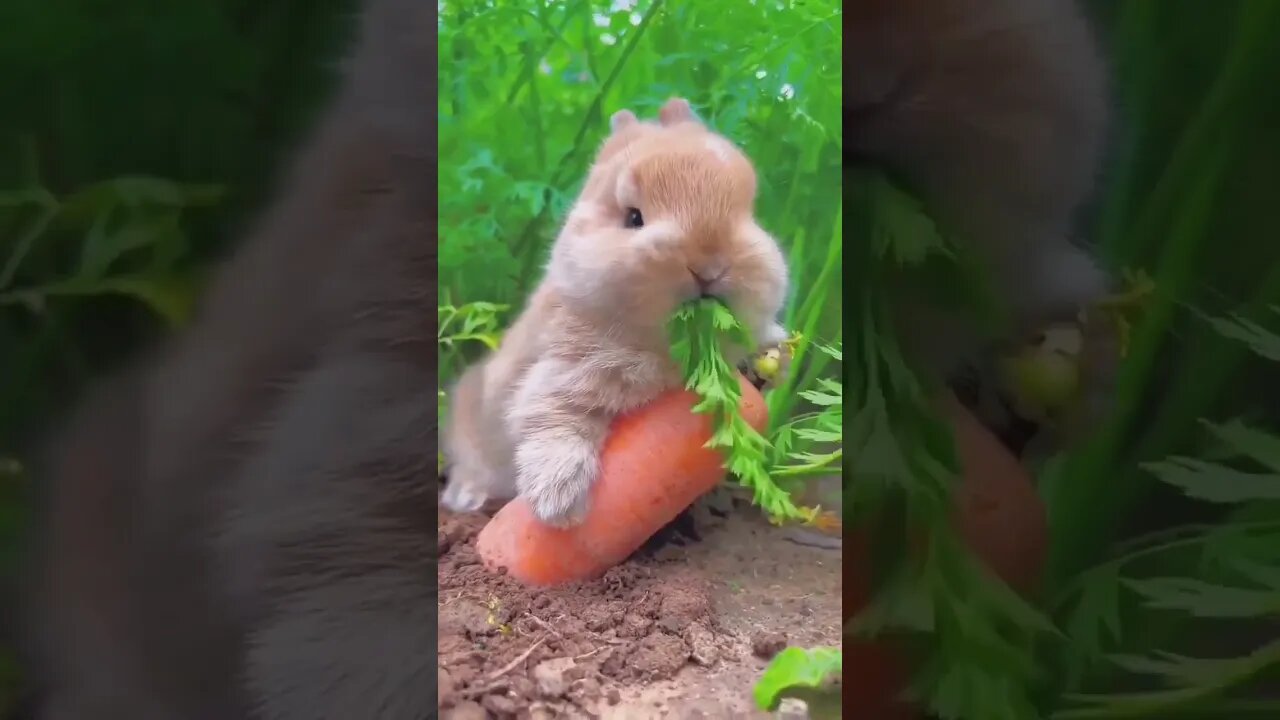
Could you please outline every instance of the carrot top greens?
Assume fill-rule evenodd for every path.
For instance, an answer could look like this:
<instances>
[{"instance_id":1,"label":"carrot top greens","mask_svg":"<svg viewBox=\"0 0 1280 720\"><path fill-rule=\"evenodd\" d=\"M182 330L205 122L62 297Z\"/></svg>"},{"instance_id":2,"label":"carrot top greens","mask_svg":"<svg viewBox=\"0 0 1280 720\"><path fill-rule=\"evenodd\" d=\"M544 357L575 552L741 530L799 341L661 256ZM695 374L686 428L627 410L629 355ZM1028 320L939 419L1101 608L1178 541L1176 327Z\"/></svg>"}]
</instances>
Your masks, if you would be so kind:
<instances>
[{"instance_id":1,"label":"carrot top greens","mask_svg":"<svg viewBox=\"0 0 1280 720\"><path fill-rule=\"evenodd\" d=\"M774 482L770 475L773 444L747 423L738 412L741 395L738 371L726 360L724 348L727 343L745 348L755 347L750 333L724 304L712 299L704 299L683 305L673 316L668 326L673 356L680 365L688 388L701 399L693 411L713 416L714 433L707 446L719 449L724 456L726 469L754 493L754 502L766 511L775 522L790 520L813 521L817 514L817 508L800 508L793 503L788 492Z\"/></svg>"}]
</instances>

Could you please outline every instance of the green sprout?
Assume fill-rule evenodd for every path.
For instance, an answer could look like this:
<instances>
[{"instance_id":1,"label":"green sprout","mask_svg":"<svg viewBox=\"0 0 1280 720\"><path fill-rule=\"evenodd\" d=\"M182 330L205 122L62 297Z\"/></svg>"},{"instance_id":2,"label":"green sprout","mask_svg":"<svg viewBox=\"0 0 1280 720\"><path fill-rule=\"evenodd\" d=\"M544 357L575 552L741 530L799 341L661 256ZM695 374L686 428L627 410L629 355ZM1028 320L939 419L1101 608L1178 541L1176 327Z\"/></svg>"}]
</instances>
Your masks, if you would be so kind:
<instances>
[{"instance_id":1,"label":"green sprout","mask_svg":"<svg viewBox=\"0 0 1280 720\"><path fill-rule=\"evenodd\" d=\"M752 690L757 707L763 710L772 710L786 690L804 687L819 688L831 679L841 676L842 670L842 653L840 649L823 647L808 649L788 647L775 655Z\"/></svg>"}]
</instances>

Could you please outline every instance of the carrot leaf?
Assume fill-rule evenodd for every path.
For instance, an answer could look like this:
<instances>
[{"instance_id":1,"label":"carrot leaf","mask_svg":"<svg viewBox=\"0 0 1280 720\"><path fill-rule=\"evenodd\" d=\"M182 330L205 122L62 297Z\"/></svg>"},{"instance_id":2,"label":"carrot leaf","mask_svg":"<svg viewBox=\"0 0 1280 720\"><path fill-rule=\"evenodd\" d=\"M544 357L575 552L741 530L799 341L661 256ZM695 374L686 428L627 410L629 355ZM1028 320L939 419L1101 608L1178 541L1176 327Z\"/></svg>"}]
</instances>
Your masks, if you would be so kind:
<instances>
[{"instance_id":1,"label":"carrot leaf","mask_svg":"<svg viewBox=\"0 0 1280 720\"><path fill-rule=\"evenodd\" d=\"M942 381L918 368L898 338L897 301L907 298L970 311L976 327L991 332L1005 322L982 272L930 217L919 200L884 174L865 167L846 180L855 202L856 236L870 239L858 246L863 255L853 264L855 294L847 301L855 313L854 370L846 382L853 387L854 464L846 478L843 497L863 525L877 535L875 573L880 579L869 602L845 628L859 637L899 637L914 663L910 697L941 718L1039 718L1036 703L1044 676L1036 663L1035 647L1059 636L1050 621L990 573L976 559L952 526L950 494L959 470L951 429L936 413L932 400ZM828 387L814 389L810 402L824 403ZM1000 698L1005 711L992 713L993 698ZM911 539L928 538L922 547Z\"/></svg>"},{"instance_id":2,"label":"carrot leaf","mask_svg":"<svg viewBox=\"0 0 1280 720\"><path fill-rule=\"evenodd\" d=\"M680 366L688 388L700 398L693 411L712 416L714 432L707 446L721 451L725 458L725 467L743 485L753 491L753 500L776 522L791 520L811 521L816 514L815 510L796 507L787 491L773 481L770 470L774 448L766 438L747 423L738 412L741 396L738 371L726 358L726 347L750 348L754 346L749 330L739 322L730 309L715 299L704 299L680 306L668 325L672 355Z\"/></svg>"}]
</instances>

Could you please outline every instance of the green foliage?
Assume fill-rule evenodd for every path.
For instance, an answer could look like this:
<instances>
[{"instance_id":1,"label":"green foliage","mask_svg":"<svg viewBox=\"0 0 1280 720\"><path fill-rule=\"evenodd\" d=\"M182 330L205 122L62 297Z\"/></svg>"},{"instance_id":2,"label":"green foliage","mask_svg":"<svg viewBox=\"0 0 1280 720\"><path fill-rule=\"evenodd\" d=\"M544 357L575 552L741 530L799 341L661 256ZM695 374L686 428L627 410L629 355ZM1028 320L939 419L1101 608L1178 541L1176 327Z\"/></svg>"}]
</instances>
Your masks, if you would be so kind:
<instances>
[{"instance_id":1,"label":"green foliage","mask_svg":"<svg viewBox=\"0 0 1280 720\"><path fill-rule=\"evenodd\" d=\"M476 343L491 351L496 350L501 339L501 324L499 317L510 309L506 306L485 302L474 302L458 307L448 304L438 305L437 334L441 365L449 365L458 368L464 367L466 356L464 352L468 343Z\"/></svg>"},{"instance_id":2,"label":"green foliage","mask_svg":"<svg viewBox=\"0 0 1280 720\"><path fill-rule=\"evenodd\" d=\"M219 201L220 191L214 187L186 186L154 178L127 177L95 184L61 199L39 187L0 195L0 207L5 213L4 222L20 229L6 245L7 256L0 270L0 306L22 306L39 316L54 297L90 297L117 293L135 298L176 328L186 320L196 288L177 266L187 251L187 238L183 230L183 212L190 208L206 207Z\"/></svg>"},{"instance_id":3,"label":"green foliage","mask_svg":"<svg viewBox=\"0 0 1280 720\"><path fill-rule=\"evenodd\" d=\"M205 0L159 5L149 0L125 0L107 5L89 0L7 2L0 32L0 162L0 452L23 454L82 387L182 321L209 265L239 237L251 213L271 199L268 191L332 84L335 55L351 35L353 0L319 4Z\"/></svg>"},{"instance_id":4,"label":"green foliage","mask_svg":"<svg viewBox=\"0 0 1280 720\"><path fill-rule=\"evenodd\" d=\"M685 96L710 125L741 146L760 172L758 211L763 226L778 237L789 254L794 287L815 290L798 296L787 322L814 319L810 337L834 337L839 330L840 164L840 10L837 2L733 3L725 6L657 1L608 3L573 0L562 3L444 3L440 23L440 281L455 303L482 300L519 306L539 277L549 244L607 130L607 116L624 107L649 116L670 96Z\"/></svg>"},{"instance_id":5,"label":"green foliage","mask_svg":"<svg viewBox=\"0 0 1280 720\"><path fill-rule=\"evenodd\" d=\"M1120 378L1115 410L1086 447L1067 456L1064 469L1044 484L1053 535L1050 581L1060 586L1099 559L1124 532L1129 513L1167 492L1140 464L1183 453L1199 442L1199 418L1265 410L1277 392L1276 370L1246 344L1227 342L1216 323L1248 336L1280 300L1280 272L1273 261L1275 169L1280 158L1274 120L1280 112L1280 96L1262 90L1280 67L1280 49L1271 39L1280 27L1280 4L1265 0L1232 0L1212 4L1093 0L1114 67L1119 129L1102 189L1094 237L1110 267L1147 268L1156 288ZM1198 322L1195 308L1206 308L1214 323Z\"/></svg>"},{"instance_id":6,"label":"green foliage","mask_svg":"<svg viewBox=\"0 0 1280 720\"><path fill-rule=\"evenodd\" d=\"M1227 657L1192 657L1159 649L1138 654L1107 652L1130 639L1120 621L1122 602L1142 610L1177 614L1197 623L1249 620L1266 623L1280 614L1280 510L1275 489L1280 485L1280 435L1237 420L1225 424L1203 423L1225 452L1222 461L1179 457L1143 465L1158 480L1196 500L1231 505L1238 510L1219 526L1180 526L1137 541L1127 551L1083 573L1061 602L1069 606L1074 676L1081 677L1090 663L1107 663L1131 675L1154 678L1162 688L1156 690L1103 693L1069 692L1055 718L1161 718L1185 712L1204 717L1273 716L1280 711L1280 702L1254 699L1239 690L1280 668L1280 636L1271 630L1238 655ZM1247 337L1234 332L1231 321L1212 324L1233 341L1245 343L1264 358L1268 347L1280 345L1280 335L1255 324ZM1184 574L1139 575L1144 562L1156 558L1171 560ZM1259 469L1255 472L1240 471L1241 464Z\"/></svg>"},{"instance_id":7,"label":"green foliage","mask_svg":"<svg viewBox=\"0 0 1280 720\"><path fill-rule=\"evenodd\" d=\"M712 416L714 432L706 446L719 449L725 455L725 468L745 486L753 490L753 501L775 520L811 520L814 514L795 507L787 493L771 480L769 462L772 444L739 414L741 396L740 373L725 358L725 348L732 346L744 349L756 347L749 332L725 305L715 300L706 299L685 304L675 312L668 325L672 355L680 366L688 388L700 398L693 412Z\"/></svg>"},{"instance_id":8,"label":"green foliage","mask_svg":"<svg viewBox=\"0 0 1280 720\"><path fill-rule=\"evenodd\" d=\"M458 307L448 304L439 304L437 327L439 362L440 367L449 369L449 374L457 374L464 368L469 358L474 357L475 353L470 351L476 346L491 352L497 348L501 338L501 325L499 317L509 309L505 306L484 302L475 302ZM438 387L438 417L442 420L448 416L448 394L444 387Z\"/></svg>"},{"instance_id":9,"label":"green foliage","mask_svg":"<svg viewBox=\"0 0 1280 720\"><path fill-rule=\"evenodd\" d=\"M69 362L83 381L106 369L86 351L90 332L73 333L69 325L109 299L120 298L145 314L146 325L160 331L178 327L187 320L203 280L203 265L193 262L188 225L192 213L216 207L223 195L219 187L177 183L152 177L128 176L91 184L60 197L33 180L18 190L0 193L0 344L14 350L0 357L0 450L23 432L42 407L60 395L53 381ZM48 367L49 355L56 355L63 366Z\"/></svg>"},{"instance_id":10,"label":"green foliage","mask_svg":"<svg viewBox=\"0 0 1280 720\"><path fill-rule=\"evenodd\" d=\"M843 447L843 384L835 380L818 377L815 389L798 391L798 396L812 405L818 410L796 414L777 425L770 435L772 450L770 464L770 476L781 482L816 475L836 475L842 473ZM801 340L799 349L810 346L836 363L842 363L842 343L827 345L819 343L808 344ZM784 384L783 389L770 392L769 401L787 391L789 384Z\"/></svg>"},{"instance_id":11,"label":"green foliage","mask_svg":"<svg viewBox=\"0 0 1280 720\"><path fill-rule=\"evenodd\" d=\"M950 525L950 490L959 470L949 428L936 414L932 397L938 381L913 369L900 349L890 317L890 304L901 287L948 293L980 319L987 306L984 279L929 219L918 202L881 173L865 170L850 174L847 189L854 201L859 235L870 239L856 265L855 292L849 299L858 330L853 343L857 364L844 383L852 389L853 416L848 440L854 460L846 477L845 501L871 529L879 555L874 569L880 580L870 604L851 621L851 631L866 636L893 634L915 649L917 668L910 693L943 718L1036 718L1034 641L1057 634L1049 620L984 570L963 545ZM913 538L927 538L919 555L909 552ZM928 275L927 283L911 282L916 274Z\"/></svg>"},{"instance_id":12,"label":"green foliage","mask_svg":"<svg viewBox=\"0 0 1280 720\"><path fill-rule=\"evenodd\" d=\"M1280 546L1280 515L1269 478L1275 475L1279 342L1272 330L1280 297L1280 274L1272 261L1277 144L1274 119L1280 111L1280 96L1260 90L1280 66L1280 48L1268 40L1280 27L1280 6L1267 0L1237 0L1209 5L1126 0L1095 3L1114 62L1121 129L1098 209L1096 240L1111 267L1147 267L1156 288L1121 373L1114 412L1087 445L1060 456L1040 476L1049 511L1052 543L1050 575L1054 615L1071 641L1043 655L1045 664L1061 668L1054 717L1274 717L1278 707L1253 691L1275 673L1274 610L1262 614L1274 593L1275 548ZM1168 522L1165 508L1192 515L1193 522ZM1201 418L1237 417L1227 423L1208 423Z\"/></svg>"},{"instance_id":13,"label":"green foliage","mask_svg":"<svg viewBox=\"0 0 1280 720\"><path fill-rule=\"evenodd\" d=\"M764 710L771 710L786 691L799 687L818 688L834 677L839 677L842 671L842 651L834 648L819 648L807 649L788 647L779 652L770 662L754 687L753 694L757 707Z\"/></svg>"}]
</instances>

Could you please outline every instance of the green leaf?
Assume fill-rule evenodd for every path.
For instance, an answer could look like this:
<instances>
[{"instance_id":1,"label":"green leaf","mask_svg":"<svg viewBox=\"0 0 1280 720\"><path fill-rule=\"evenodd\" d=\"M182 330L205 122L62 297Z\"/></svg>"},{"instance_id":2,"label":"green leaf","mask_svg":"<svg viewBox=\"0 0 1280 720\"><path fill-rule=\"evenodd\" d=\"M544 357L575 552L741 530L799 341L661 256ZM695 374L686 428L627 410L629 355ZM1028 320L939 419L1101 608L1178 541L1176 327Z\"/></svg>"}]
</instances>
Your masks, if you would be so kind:
<instances>
[{"instance_id":1,"label":"green leaf","mask_svg":"<svg viewBox=\"0 0 1280 720\"><path fill-rule=\"evenodd\" d=\"M948 253L946 245L934 222L917 199L905 192L880 174L867 181L867 187L873 197L871 201L877 213L877 231L873 238L877 254L891 257L898 265L918 265L934 253Z\"/></svg>"},{"instance_id":2,"label":"green leaf","mask_svg":"<svg viewBox=\"0 0 1280 720\"><path fill-rule=\"evenodd\" d=\"M1223 465L1189 457L1175 457L1164 461L1145 464L1144 468L1156 475L1161 481L1179 488L1189 497L1220 503L1237 503L1255 500L1280 500L1280 474L1260 474L1237 471Z\"/></svg>"},{"instance_id":3,"label":"green leaf","mask_svg":"<svg viewBox=\"0 0 1280 720\"><path fill-rule=\"evenodd\" d=\"M1185 611L1198 617L1211 618L1260 618L1280 612L1280 592L1273 590L1261 590L1217 585L1184 576L1146 579L1125 579L1125 584L1144 597L1147 606L1157 609Z\"/></svg>"},{"instance_id":4,"label":"green leaf","mask_svg":"<svg viewBox=\"0 0 1280 720\"><path fill-rule=\"evenodd\" d=\"M1078 651L1085 655L1098 655L1108 644L1120 641L1122 628L1120 620L1120 579L1112 576L1095 577L1085 584L1071 615L1065 624L1067 636Z\"/></svg>"},{"instance_id":5,"label":"green leaf","mask_svg":"<svg viewBox=\"0 0 1280 720\"><path fill-rule=\"evenodd\" d=\"M682 368L686 384L699 398L693 409L696 413L711 415L713 419L713 434L707 445L721 451L725 458L725 466L742 485L751 489L756 503L776 519L801 519L807 516L791 502L789 495L773 481L766 461L775 451L766 438L745 422L738 413L741 396L738 371L725 360L724 345L747 338L740 323L727 306L717 300L705 299L681 305L667 322L672 357Z\"/></svg>"},{"instance_id":6,"label":"green leaf","mask_svg":"<svg viewBox=\"0 0 1280 720\"><path fill-rule=\"evenodd\" d=\"M807 649L788 647L779 652L770 662L754 687L753 693L757 708L771 711L786 690L799 687L819 687L829 679L839 676L842 670L842 651L834 648L819 648Z\"/></svg>"},{"instance_id":7,"label":"green leaf","mask_svg":"<svg viewBox=\"0 0 1280 720\"><path fill-rule=\"evenodd\" d=\"M1172 687L1193 687L1214 679L1225 674L1232 674L1237 671L1241 665L1248 662L1248 658L1191 658L1157 650L1153 655L1141 656L1119 654L1108 656L1116 665L1136 674L1146 675L1159 677Z\"/></svg>"},{"instance_id":8,"label":"green leaf","mask_svg":"<svg viewBox=\"0 0 1280 720\"><path fill-rule=\"evenodd\" d=\"M1280 436L1275 435L1246 425L1238 420L1224 424L1204 423L1216 437L1242 456L1250 458L1273 472L1280 473Z\"/></svg>"},{"instance_id":9,"label":"green leaf","mask_svg":"<svg viewBox=\"0 0 1280 720\"><path fill-rule=\"evenodd\" d=\"M832 394L815 391L801 391L800 395L816 405L823 406L832 406L841 405L843 401L842 397Z\"/></svg>"},{"instance_id":10,"label":"green leaf","mask_svg":"<svg viewBox=\"0 0 1280 720\"><path fill-rule=\"evenodd\" d=\"M50 196L48 204L41 202L41 209L38 216L30 222L14 243L13 248L0 270L0 290L6 289L14 280L20 268L32 249L59 212L56 202Z\"/></svg>"},{"instance_id":11,"label":"green leaf","mask_svg":"<svg viewBox=\"0 0 1280 720\"><path fill-rule=\"evenodd\" d=\"M76 275L89 279L102 278L118 258L135 249L172 241L180 235L179 216L175 213L165 213L155 217L134 217L116 230L107 230L112 214L107 212L95 223L81 250L80 263Z\"/></svg>"},{"instance_id":12,"label":"green leaf","mask_svg":"<svg viewBox=\"0 0 1280 720\"><path fill-rule=\"evenodd\" d=\"M1272 566L1252 561L1246 558L1238 557L1227 558L1228 565L1242 575L1267 589L1270 592L1280 594L1280 567ZM1273 559L1280 554L1275 552L1280 545L1272 545Z\"/></svg>"},{"instance_id":13,"label":"green leaf","mask_svg":"<svg viewBox=\"0 0 1280 720\"><path fill-rule=\"evenodd\" d=\"M1270 331L1264 327L1242 316L1236 315L1228 318L1210 317L1205 318L1212 327L1225 337L1245 344L1255 353L1269 360L1280 362L1280 335Z\"/></svg>"},{"instance_id":14,"label":"green leaf","mask_svg":"<svg viewBox=\"0 0 1280 720\"><path fill-rule=\"evenodd\" d=\"M813 347L835 359L837 361L842 362L842 349L828 345L818 343L814 343Z\"/></svg>"},{"instance_id":15,"label":"green leaf","mask_svg":"<svg viewBox=\"0 0 1280 720\"><path fill-rule=\"evenodd\" d=\"M815 442L840 442L842 439L842 433L838 431L824 431L822 430L801 428L794 431L795 436Z\"/></svg>"}]
</instances>

